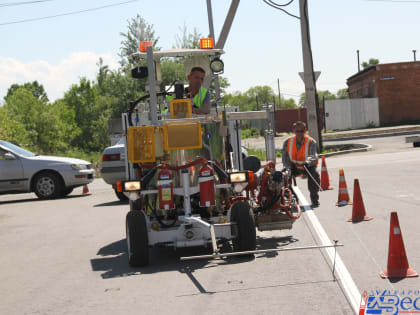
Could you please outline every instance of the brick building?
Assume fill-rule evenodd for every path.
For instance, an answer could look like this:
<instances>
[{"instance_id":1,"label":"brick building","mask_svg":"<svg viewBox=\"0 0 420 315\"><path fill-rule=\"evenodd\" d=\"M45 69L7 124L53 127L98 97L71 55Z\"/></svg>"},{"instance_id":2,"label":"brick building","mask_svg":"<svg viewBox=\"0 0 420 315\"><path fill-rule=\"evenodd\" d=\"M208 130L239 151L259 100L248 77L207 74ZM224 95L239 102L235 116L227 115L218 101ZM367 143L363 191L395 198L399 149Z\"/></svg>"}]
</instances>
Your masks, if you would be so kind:
<instances>
[{"instance_id":1,"label":"brick building","mask_svg":"<svg viewBox=\"0 0 420 315\"><path fill-rule=\"evenodd\" d=\"M409 62L382 64L370 67L348 78L347 83L349 91L349 98L372 98L377 97L379 105L379 117L381 125L389 123L401 123L420 120L420 61L416 62Z\"/></svg>"}]
</instances>

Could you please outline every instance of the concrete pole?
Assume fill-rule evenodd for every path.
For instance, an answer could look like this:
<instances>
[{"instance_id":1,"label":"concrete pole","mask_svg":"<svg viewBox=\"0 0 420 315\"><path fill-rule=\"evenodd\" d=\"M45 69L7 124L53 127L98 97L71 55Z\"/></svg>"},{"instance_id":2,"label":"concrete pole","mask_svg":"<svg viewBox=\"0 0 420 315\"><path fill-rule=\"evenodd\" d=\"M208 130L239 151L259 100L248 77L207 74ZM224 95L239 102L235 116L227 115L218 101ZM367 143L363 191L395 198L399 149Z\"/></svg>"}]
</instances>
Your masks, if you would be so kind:
<instances>
[{"instance_id":1,"label":"concrete pole","mask_svg":"<svg viewBox=\"0 0 420 315\"><path fill-rule=\"evenodd\" d=\"M316 105L316 95L315 78L313 70L313 64L309 41L310 40L308 15L307 4L307 0L299 0L300 8L300 15L301 31L302 49L304 72L304 79L306 99L305 103L307 110L308 133L311 137L315 139L317 143L318 151L319 152L320 141L318 125Z\"/></svg>"},{"instance_id":2,"label":"concrete pole","mask_svg":"<svg viewBox=\"0 0 420 315\"><path fill-rule=\"evenodd\" d=\"M209 28L210 36L213 40L214 43L216 43L216 37L215 39L214 29L213 16L212 9L211 0L207 0L207 8L208 16ZM221 94L220 85L219 75L213 75L212 73L214 80L214 84L216 96L216 107L219 105L220 101L219 99Z\"/></svg>"}]
</instances>

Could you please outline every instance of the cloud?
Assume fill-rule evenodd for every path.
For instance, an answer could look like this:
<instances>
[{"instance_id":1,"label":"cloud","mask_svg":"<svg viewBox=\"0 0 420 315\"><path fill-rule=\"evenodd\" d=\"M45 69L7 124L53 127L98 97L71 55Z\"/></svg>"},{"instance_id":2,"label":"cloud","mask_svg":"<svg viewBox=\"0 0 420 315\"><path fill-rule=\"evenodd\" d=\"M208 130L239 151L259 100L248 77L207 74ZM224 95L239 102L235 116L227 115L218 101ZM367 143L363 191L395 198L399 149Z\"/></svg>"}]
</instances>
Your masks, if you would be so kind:
<instances>
[{"instance_id":1,"label":"cloud","mask_svg":"<svg viewBox=\"0 0 420 315\"><path fill-rule=\"evenodd\" d=\"M61 98L71 85L78 83L80 78L83 77L93 80L98 69L97 64L99 57L103 59L105 65L107 65L112 69L118 68L118 64L114 57L110 53L102 54L98 54L91 52L73 52L70 56L63 59L56 65L51 64L47 61L43 60L34 61L27 63L22 62L13 58L0 56L0 100L7 94L7 89L14 83L22 84L28 82L37 81L44 86L50 101Z\"/></svg>"}]
</instances>

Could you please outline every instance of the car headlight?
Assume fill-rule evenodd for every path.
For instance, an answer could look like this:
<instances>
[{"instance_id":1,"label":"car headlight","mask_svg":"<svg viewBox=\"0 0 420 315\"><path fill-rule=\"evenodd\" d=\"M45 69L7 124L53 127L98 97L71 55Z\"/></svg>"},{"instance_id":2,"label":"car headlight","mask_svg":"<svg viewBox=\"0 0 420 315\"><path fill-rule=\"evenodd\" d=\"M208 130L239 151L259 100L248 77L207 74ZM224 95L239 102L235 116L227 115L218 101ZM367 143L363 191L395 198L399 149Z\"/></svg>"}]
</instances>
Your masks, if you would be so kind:
<instances>
[{"instance_id":1,"label":"car headlight","mask_svg":"<svg viewBox=\"0 0 420 315\"><path fill-rule=\"evenodd\" d=\"M71 167L73 170L80 170L84 169L84 166L79 164L72 164Z\"/></svg>"}]
</instances>

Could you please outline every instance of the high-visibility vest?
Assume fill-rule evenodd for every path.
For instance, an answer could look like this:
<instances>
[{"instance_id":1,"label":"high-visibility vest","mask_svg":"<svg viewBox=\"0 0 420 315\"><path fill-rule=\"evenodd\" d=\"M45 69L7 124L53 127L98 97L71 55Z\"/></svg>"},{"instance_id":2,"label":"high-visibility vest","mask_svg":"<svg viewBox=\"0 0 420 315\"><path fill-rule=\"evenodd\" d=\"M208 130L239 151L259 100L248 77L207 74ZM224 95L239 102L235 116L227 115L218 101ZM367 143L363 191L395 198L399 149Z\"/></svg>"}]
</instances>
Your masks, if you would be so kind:
<instances>
[{"instance_id":1,"label":"high-visibility vest","mask_svg":"<svg viewBox=\"0 0 420 315\"><path fill-rule=\"evenodd\" d=\"M200 108L203 106L203 103L207 93L207 89L201 86L198 92L194 97L193 99L195 107Z\"/></svg>"},{"instance_id":2,"label":"high-visibility vest","mask_svg":"<svg viewBox=\"0 0 420 315\"><path fill-rule=\"evenodd\" d=\"M289 156L290 161L294 164L296 168L300 170L304 170L303 164L304 164L307 159L309 155L309 148L312 141L315 141L310 136L306 135L304 137L304 142L301 146L299 150L297 150L296 140L296 136L291 137L288 139L287 148L287 152ZM316 161L315 166L317 166L318 162L319 161Z\"/></svg>"}]
</instances>

